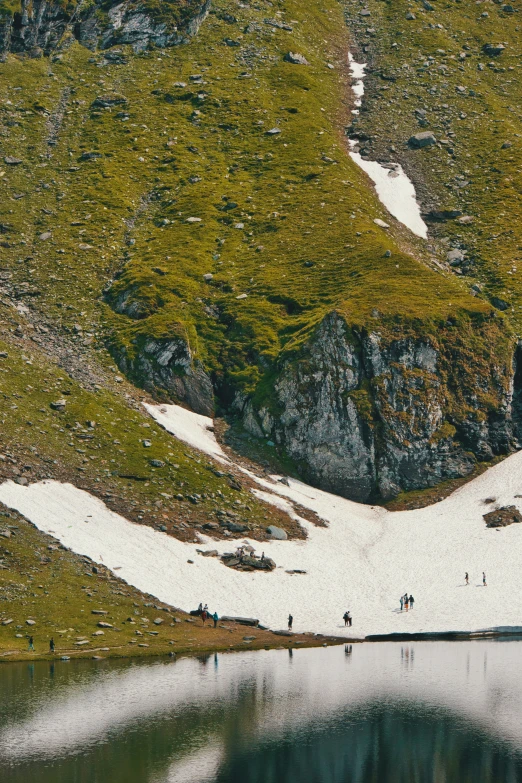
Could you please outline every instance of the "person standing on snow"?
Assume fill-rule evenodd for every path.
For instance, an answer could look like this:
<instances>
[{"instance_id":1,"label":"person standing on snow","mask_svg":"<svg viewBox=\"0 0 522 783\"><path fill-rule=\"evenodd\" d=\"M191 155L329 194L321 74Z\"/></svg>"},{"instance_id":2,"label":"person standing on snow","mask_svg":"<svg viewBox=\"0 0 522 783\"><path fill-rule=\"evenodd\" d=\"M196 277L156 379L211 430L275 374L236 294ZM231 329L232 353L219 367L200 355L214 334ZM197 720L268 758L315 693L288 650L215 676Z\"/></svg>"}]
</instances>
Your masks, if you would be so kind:
<instances>
[{"instance_id":1,"label":"person standing on snow","mask_svg":"<svg viewBox=\"0 0 522 783\"><path fill-rule=\"evenodd\" d=\"M469 575L467 571L465 574L465 581L466 585L469 585Z\"/></svg>"},{"instance_id":2,"label":"person standing on snow","mask_svg":"<svg viewBox=\"0 0 522 783\"><path fill-rule=\"evenodd\" d=\"M349 622L349 613L346 611L343 616L345 627L348 626Z\"/></svg>"},{"instance_id":3,"label":"person standing on snow","mask_svg":"<svg viewBox=\"0 0 522 783\"><path fill-rule=\"evenodd\" d=\"M404 599L404 603L406 612L408 612L409 606L409 598L407 594L406 594Z\"/></svg>"},{"instance_id":4,"label":"person standing on snow","mask_svg":"<svg viewBox=\"0 0 522 783\"><path fill-rule=\"evenodd\" d=\"M347 613L348 617L348 621L349 627L352 627L352 618L350 612L348 611Z\"/></svg>"},{"instance_id":5,"label":"person standing on snow","mask_svg":"<svg viewBox=\"0 0 522 783\"><path fill-rule=\"evenodd\" d=\"M412 595L410 595L409 600L410 608L413 609L414 601L414 599Z\"/></svg>"},{"instance_id":6,"label":"person standing on snow","mask_svg":"<svg viewBox=\"0 0 522 783\"><path fill-rule=\"evenodd\" d=\"M404 598L402 595L400 598L400 607L401 613L403 610L404 602Z\"/></svg>"},{"instance_id":7,"label":"person standing on snow","mask_svg":"<svg viewBox=\"0 0 522 783\"><path fill-rule=\"evenodd\" d=\"M291 631L292 629L293 621L293 617L290 613L289 615L288 618L288 630Z\"/></svg>"},{"instance_id":8,"label":"person standing on snow","mask_svg":"<svg viewBox=\"0 0 522 783\"><path fill-rule=\"evenodd\" d=\"M482 576L483 586L487 586L486 575L484 571Z\"/></svg>"}]
</instances>

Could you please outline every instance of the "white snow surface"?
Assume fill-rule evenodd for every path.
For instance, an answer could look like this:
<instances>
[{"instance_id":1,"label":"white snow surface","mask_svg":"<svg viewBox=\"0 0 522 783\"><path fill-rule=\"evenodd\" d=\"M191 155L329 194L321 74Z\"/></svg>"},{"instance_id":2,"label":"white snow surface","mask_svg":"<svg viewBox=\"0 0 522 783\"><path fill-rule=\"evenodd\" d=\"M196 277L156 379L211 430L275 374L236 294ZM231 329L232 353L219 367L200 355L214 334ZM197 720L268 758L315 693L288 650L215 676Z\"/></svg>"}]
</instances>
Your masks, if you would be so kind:
<instances>
[{"instance_id":1,"label":"white snow surface","mask_svg":"<svg viewBox=\"0 0 522 783\"><path fill-rule=\"evenodd\" d=\"M366 160L358 153L352 150L349 154L359 167L365 171L373 182L379 200L394 217L418 236L426 239L429 231L421 216L414 186L400 165L393 164L393 168L388 168L375 161ZM358 115L364 93L365 64L355 62L353 55L349 53L349 67L353 79L352 90L355 96L354 104L357 108L352 111ZM357 143L352 140L349 146L354 147Z\"/></svg>"},{"instance_id":2,"label":"white snow surface","mask_svg":"<svg viewBox=\"0 0 522 783\"><path fill-rule=\"evenodd\" d=\"M277 562L277 569L271 573L235 571L224 566L218 559L199 556L197 548L231 551L248 539L216 541L202 537L206 545L185 543L145 526L136 525L111 511L100 500L71 485L48 480L24 487L10 481L0 484L0 500L75 551L118 571L119 577L166 602L188 610L203 601L220 614L255 616L272 628L283 628L289 611L294 617L294 629L358 637L374 633L476 630L488 628L522 626L521 583L522 525L515 524L501 530L487 529L482 515L496 506L514 505L522 510L522 451L493 467L439 503L421 510L394 512L353 502L290 479L288 488L275 479L257 479L263 498L280 502L294 501L315 512L329 523L325 529L300 520L308 535L307 540L249 542ZM176 406L147 406L150 413L180 439L214 457L219 447L206 419ZM415 596L414 610L400 613L399 597L407 591ZM352 612L355 624L346 630L341 619L346 608ZM482 570L486 571L489 586L482 587ZM470 572L470 586L464 584L464 572ZM287 574L293 569L305 570L307 574ZM485 504L485 499L494 497L496 502Z\"/></svg>"}]
</instances>

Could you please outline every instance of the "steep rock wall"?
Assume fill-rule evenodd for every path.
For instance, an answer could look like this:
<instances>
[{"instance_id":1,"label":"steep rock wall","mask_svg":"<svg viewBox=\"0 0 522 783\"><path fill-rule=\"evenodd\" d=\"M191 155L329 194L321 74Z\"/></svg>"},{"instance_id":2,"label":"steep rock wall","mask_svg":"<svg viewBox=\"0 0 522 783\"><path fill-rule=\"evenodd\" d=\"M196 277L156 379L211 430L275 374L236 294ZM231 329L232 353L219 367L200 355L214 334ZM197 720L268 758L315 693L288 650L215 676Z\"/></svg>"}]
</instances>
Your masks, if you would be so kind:
<instances>
[{"instance_id":1,"label":"steep rock wall","mask_svg":"<svg viewBox=\"0 0 522 783\"><path fill-rule=\"evenodd\" d=\"M106 49L112 46L130 44L137 52L152 46L165 47L179 44L196 34L210 9L210 0L192 0L181 7L166 3L169 12L163 17L149 9L146 2L96 3L85 5L81 2L64 5L54 0L21 0L20 10L12 13L0 13L0 57L4 57L8 52L28 54L32 56L47 55L59 47L67 33L89 49Z\"/></svg>"},{"instance_id":2,"label":"steep rock wall","mask_svg":"<svg viewBox=\"0 0 522 783\"><path fill-rule=\"evenodd\" d=\"M466 367L465 351L447 335L441 334L440 339L412 335L395 337L365 330L350 330L342 316L332 312L323 322L300 356L283 363L274 385L269 404L254 397L240 403L244 426L255 435L269 437L300 465L303 475L320 487L360 501L393 497L400 491L432 486L446 479L466 476L472 471L477 459L486 460L517 447L519 423L518 409L513 406L513 369L509 352L495 355L493 345L490 354L482 358L481 376L474 366ZM484 340L491 325L485 325Z\"/></svg>"}]
</instances>

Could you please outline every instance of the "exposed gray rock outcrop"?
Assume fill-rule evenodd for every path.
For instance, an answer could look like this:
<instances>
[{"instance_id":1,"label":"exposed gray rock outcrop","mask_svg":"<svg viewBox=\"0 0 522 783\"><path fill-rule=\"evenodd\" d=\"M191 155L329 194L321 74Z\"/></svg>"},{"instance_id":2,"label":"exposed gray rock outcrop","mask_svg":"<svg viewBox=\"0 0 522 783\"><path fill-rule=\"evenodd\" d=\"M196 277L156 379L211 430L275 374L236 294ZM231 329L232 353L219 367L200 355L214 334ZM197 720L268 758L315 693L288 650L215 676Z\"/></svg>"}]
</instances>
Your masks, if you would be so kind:
<instances>
[{"instance_id":1,"label":"exposed gray rock outcrop","mask_svg":"<svg viewBox=\"0 0 522 783\"><path fill-rule=\"evenodd\" d=\"M499 407L486 416L478 408L473 389L463 392L469 397L461 403L469 413L458 416L451 412L447 389L459 382L459 370L442 353L446 349L432 346L427 338L406 337L385 341L377 334L350 330L342 317L333 313L326 317L300 358L284 363L274 385L274 397L270 406L261 404L257 409L251 400L241 401L243 424L254 435L270 438L296 461L305 477L320 487L359 501L392 497L402 490L412 490L434 485L446 479L466 476L472 471L477 459L485 460L511 449L517 436L517 422L513 417L513 395L507 379L512 369L499 367L498 378L487 378Z\"/></svg>"},{"instance_id":2,"label":"exposed gray rock outcrop","mask_svg":"<svg viewBox=\"0 0 522 783\"><path fill-rule=\"evenodd\" d=\"M134 1L109 4L98 1L91 4L78 2L67 5L53 0L21 0L21 11L0 17L0 56L5 56L7 52L24 53L33 56L47 55L74 38L90 50L107 49L115 45L131 44L135 51L141 51L152 46L167 47L182 43L196 34L210 9L210 0L190 0L187 4L172 8L172 18L167 21L156 13L144 2Z\"/></svg>"},{"instance_id":3,"label":"exposed gray rock outcrop","mask_svg":"<svg viewBox=\"0 0 522 783\"><path fill-rule=\"evenodd\" d=\"M212 416L214 411L214 399L212 382L199 361L195 360L185 340L178 338L150 338L144 338L136 350L131 352L117 351L115 356L120 368L124 372L138 385L153 393L160 390L174 399L186 402L196 412L203 415Z\"/></svg>"}]
</instances>

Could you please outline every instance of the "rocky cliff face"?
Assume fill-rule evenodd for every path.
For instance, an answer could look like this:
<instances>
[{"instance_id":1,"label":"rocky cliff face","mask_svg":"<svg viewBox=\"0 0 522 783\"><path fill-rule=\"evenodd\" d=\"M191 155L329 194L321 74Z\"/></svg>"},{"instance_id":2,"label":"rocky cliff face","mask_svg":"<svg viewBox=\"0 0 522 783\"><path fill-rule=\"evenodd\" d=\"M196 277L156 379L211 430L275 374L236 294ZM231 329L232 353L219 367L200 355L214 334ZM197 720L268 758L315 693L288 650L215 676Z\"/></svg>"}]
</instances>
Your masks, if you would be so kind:
<instances>
[{"instance_id":1,"label":"rocky cliff face","mask_svg":"<svg viewBox=\"0 0 522 783\"><path fill-rule=\"evenodd\" d=\"M12 13L0 13L0 57L8 52L28 54L32 56L48 55L62 44L75 39L91 50L110 48L115 45L130 44L137 52L152 46L164 47L180 44L196 33L207 15L210 7L210 0L197 0L169 9L169 15L164 17L154 12L143 2L119 2L106 3L96 2L85 6L80 2L66 5L50 0L21 0L20 10Z\"/></svg>"},{"instance_id":2,"label":"rocky cliff face","mask_svg":"<svg viewBox=\"0 0 522 783\"><path fill-rule=\"evenodd\" d=\"M510 362L494 356L487 357L487 376L475 375L474 385L466 376L476 371L462 367L465 358L446 335L439 341L414 336L384 337L377 332L350 330L342 317L334 313L326 318L299 358L285 363L274 385L271 405L256 405L253 400L241 401L244 426L258 437L270 437L300 464L305 477L323 488L360 501L393 497L400 491L432 486L445 479L467 476L477 460L486 460L497 454L506 453L517 446L520 423L513 392L513 369Z\"/></svg>"},{"instance_id":3,"label":"rocky cliff face","mask_svg":"<svg viewBox=\"0 0 522 783\"><path fill-rule=\"evenodd\" d=\"M185 402L195 412L203 415L212 416L214 412L214 394L211 380L199 361L194 358L186 341L181 338L162 338L144 337L133 351L115 351L114 356L121 370L142 387L154 394L168 394L171 398Z\"/></svg>"}]
</instances>

